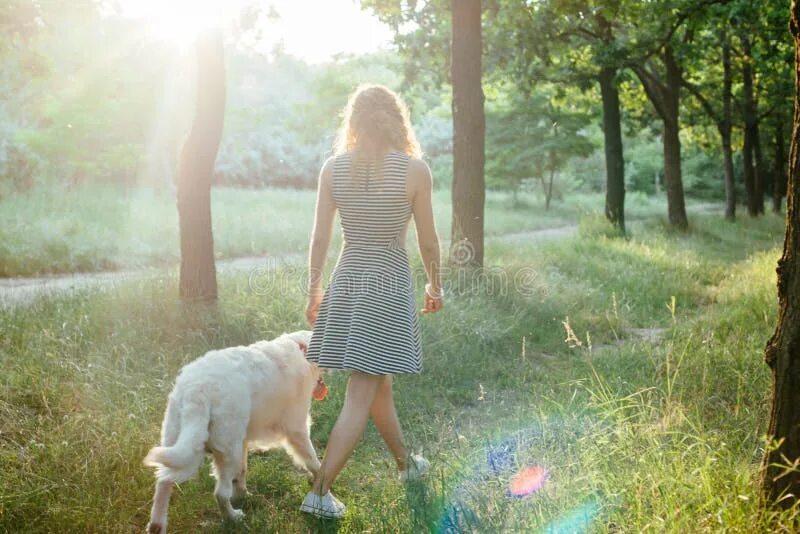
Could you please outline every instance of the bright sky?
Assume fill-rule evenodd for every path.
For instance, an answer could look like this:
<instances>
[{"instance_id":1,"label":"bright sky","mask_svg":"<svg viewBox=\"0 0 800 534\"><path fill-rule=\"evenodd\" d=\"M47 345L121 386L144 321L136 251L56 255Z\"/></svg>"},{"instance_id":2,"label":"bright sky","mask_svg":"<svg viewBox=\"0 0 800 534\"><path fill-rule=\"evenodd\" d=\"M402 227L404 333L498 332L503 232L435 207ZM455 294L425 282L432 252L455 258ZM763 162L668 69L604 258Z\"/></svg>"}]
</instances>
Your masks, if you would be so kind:
<instances>
[{"instance_id":1,"label":"bright sky","mask_svg":"<svg viewBox=\"0 0 800 534\"><path fill-rule=\"evenodd\" d=\"M339 53L360 54L387 47L393 38L391 30L368 12L362 11L357 0L262 0L260 4L266 8L272 5L280 18L261 22L264 41L261 45L265 51L271 50L275 44L282 42L286 52L312 63L324 61ZM192 28L218 16L219 7L246 4L247 0L118 0L123 13L130 16L142 16L158 20L158 32L162 37L171 36L184 41L192 32Z\"/></svg>"}]
</instances>

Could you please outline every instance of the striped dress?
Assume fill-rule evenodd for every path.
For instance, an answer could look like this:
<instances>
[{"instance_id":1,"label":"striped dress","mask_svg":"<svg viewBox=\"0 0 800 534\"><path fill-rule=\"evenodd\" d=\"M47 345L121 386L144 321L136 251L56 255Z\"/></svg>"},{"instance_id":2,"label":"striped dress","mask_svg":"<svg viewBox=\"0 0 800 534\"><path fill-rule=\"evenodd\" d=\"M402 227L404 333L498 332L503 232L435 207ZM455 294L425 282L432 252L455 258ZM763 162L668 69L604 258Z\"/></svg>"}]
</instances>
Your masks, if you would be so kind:
<instances>
[{"instance_id":1,"label":"striped dress","mask_svg":"<svg viewBox=\"0 0 800 534\"><path fill-rule=\"evenodd\" d=\"M409 157L401 152L391 152L384 157L381 172L373 172L369 164L361 162L353 167L350 154L340 155L334 159L332 185L334 201L340 216L344 240L339 258L322 300L307 353L307 358L323 368L354 370L376 375L404 373L417 373L421 371L421 348L419 326L405 241L412 208L406 194L406 179Z\"/></svg>"}]
</instances>

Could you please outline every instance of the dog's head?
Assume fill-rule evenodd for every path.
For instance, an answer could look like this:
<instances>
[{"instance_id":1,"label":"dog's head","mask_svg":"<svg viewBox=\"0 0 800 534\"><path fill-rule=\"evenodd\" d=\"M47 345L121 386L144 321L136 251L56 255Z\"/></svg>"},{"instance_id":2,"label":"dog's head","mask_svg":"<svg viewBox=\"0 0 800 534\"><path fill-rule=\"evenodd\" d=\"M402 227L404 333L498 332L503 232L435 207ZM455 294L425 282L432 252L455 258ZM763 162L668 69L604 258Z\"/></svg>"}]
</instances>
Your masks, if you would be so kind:
<instances>
[{"instance_id":1,"label":"dog's head","mask_svg":"<svg viewBox=\"0 0 800 534\"><path fill-rule=\"evenodd\" d=\"M316 383L313 391L313 395L316 400L323 400L327 393L327 388L322 377L322 369L316 363L308 361L311 376ZM313 332L305 330L289 333L285 333L280 337L289 343L294 344L306 355L311 338Z\"/></svg>"},{"instance_id":2,"label":"dog's head","mask_svg":"<svg viewBox=\"0 0 800 534\"><path fill-rule=\"evenodd\" d=\"M297 344L301 351L306 355L308 347L311 338L312 332L307 330L301 330L290 333L285 333L284 336L289 338Z\"/></svg>"}]
</instances>

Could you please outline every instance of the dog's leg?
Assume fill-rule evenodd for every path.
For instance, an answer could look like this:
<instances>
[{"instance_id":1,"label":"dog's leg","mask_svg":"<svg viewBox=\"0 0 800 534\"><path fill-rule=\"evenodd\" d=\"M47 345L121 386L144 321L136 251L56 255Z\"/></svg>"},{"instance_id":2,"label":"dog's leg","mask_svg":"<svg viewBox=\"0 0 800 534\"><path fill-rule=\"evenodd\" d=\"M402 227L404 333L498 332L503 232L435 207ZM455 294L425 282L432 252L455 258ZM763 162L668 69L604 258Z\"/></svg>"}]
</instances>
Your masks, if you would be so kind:
<instances>
[{"instance_id":1,"label":"dog's leg","mask_svg":"<svg viewBox=\"0 0 800 534\"><path fill-rule=\"evenodd\" d=\"M286 437L288 446L292 455L299 463L299 465L307 470L312 480L317 474L320 468L320 463L315 450L311 441L307 430L293 431L288 433Z\"/></svg>"},{"instance_id":2,"label":"dog's leg","mask_svg":"<svg viewBox=\"0 0 800 534\"><path fill-rule=\"evenodd\" d=\"M234 509L231 504L231 500L233 493L233 480L241 467L241 448L234 451L228 451L227 454L219 451L214 451L214 455L215 471L217 479L214 493L221 512L224 518L233 521L238 521L244 518L244 512L240 509Z\"/></svg>"},{"instance_id":3,"label":"dog's leg","mask_svg":"<svg viewBox=\"0 0 800 534\"><path fill-rule=\"evenodd\" d=\"M248 460L248 447L246 441L243 445L242 458L239 471L233 481L233 498L236 500L243 499L248 493L246 484L246 480Z\"/></svg>"},{"instance_id":4,"label":"dog's leg","mask_svg":"<svg viewBox=\"0 0 800 534\"><path fill-rule=\"evenodd\" d=\"M175 484L169 480L161 479L156 482L154 500L151 512L151 517L147 527L147 534L166 534L168 514L168 509L171 493Z\"/></svg>"}]
</instances>

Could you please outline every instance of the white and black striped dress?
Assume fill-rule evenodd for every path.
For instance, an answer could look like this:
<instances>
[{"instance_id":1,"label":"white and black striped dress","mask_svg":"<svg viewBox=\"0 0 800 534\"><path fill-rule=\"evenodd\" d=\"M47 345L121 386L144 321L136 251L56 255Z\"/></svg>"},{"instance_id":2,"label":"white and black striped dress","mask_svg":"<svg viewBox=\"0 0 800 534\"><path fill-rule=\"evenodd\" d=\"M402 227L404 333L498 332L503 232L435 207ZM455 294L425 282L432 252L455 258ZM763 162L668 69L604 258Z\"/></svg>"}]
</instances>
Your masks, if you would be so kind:
<instances>
[{"instance_id":1,"label":"white and black striped dress","mask_svg":"<svg viewBox=\"0 0 800 534\"><path fill-rule=\"evenodd\" d=\"M380 171L363 162L353 166L350 154L340 155L334 159L332 185L334 201L339 212L344 238L341 253L322 300L307 353L307 358L324 368L354 370L376 375L421 372L421 347L419 326L407 252L405 246L408 223L411 215L411 206L406 194L406 179L409 157L401 152L391 152L385 156Z\"/></svg>"}]
</instances>

